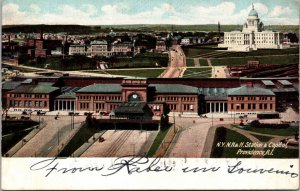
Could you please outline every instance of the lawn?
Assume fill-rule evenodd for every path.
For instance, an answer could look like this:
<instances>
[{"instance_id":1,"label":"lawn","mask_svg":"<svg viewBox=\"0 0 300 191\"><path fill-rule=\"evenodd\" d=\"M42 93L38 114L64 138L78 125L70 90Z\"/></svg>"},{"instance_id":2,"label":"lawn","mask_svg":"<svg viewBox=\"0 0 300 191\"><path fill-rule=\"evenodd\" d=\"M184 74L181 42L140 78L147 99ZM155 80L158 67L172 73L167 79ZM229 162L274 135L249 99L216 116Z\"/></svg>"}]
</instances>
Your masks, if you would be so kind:
<instances>
[{"instance_id":1,"label":"lawn","mask_svg":"<svg viewBox=\"0 0 300 191\"><path fill-rule=\"evenodd\" d=\"M259 141L263 142L267 142L273 138L273 137L259 135L255 134L250 134L252 135L258 139Z\"/></svg>"},{"instance_id":2,"label":"lawn","mask_svg":"<svg viewBox=\"0 0 300 191\"><path fill-rule=\"evenodd\" d=\"M200 58L199 60L200 66L208 66L208 64L207 59L204 59Z\"/></svg>"},{"instance_id":3,"label":"lawn","mask_svg":"<svg viewBox=\"0 0 300 191\"><path fill-rule=\"evenodd\" d=\"M186 62L187 67L191 67L195 66L194 59L190 58L188 58L187 57Z\"/></svg>"},{"instance_id":4,"label":"lawn","mask_svg":"<svg viewBox=\"0 0 300 191\"><path fill-rule=\"evenodd\" d=\"M159 131L154 141L149 150L147 154L147 157L152 157L155 153L159 147L161 143L170 129L171 128L171 124L170 126L166 128L161 130L162 131Z\"/></svg>"},{"instance_id":5,"label":"lawn","mask_svg":"<svg viewBox=\"0 0 300 191\"><path fill-rule=\"evenodd\" d=\"M260 49L256 51L248 52L231 52L231 54L227 55L222 56L224 57L241 57L258 56L275 55L280 55L295 54L299 54L299 48L291 48L287 49Z\"/></svg>"},{"instance_id":6,"label":"lawn","mask_svg":"<svg viewBox=\"0 0 300 191\"><path fill-rule=\"evenodd\" d=\"M299 131L298 127L293 127L277 129L271 128L273 129L269 128L258 128L246 126L244 129L245 130L259 133L273 135L287 136L291 136L296 134L300 132Z\"/></svg>"},{"instance_id":7,"label":"lawn","mask_svg":"<svg viewBox=\"0 0 300 191\"><path fill-rule=\"evenodd\" d=\"M237 155L237 151L241 148L237 147L217 147L217 143L223 142L227 143L232 142L238 143L236 144L242 143L251 142L249 139L242 135L232 130L222 127L218 127L216 130L214 138L213 146L212 147L211 158L238 158L236 157L243 158L247 158L252 156L246 155ZM250 147L248 148L243 148L243 150L249 150L254 149Z\"/></svg>"},{"instance_id":8,"label":"lawn","mask_svg":"<svg viewBox=\"0 0 300 191\"><path fill-rule=\"evenodd\" d=\"M132 58L116 58L113 62L109 63L109 68L141 68L160 67L166 67L168 64L168 59L169 61L168 54L149 53L145 53L143 54L139 54Z\"/></svg>"},{"instance_id":9,"label":"lawn","mask_svg":"<svg viewBox=\"0 0 300 191\"><path fill-rule=\"evenodd\" d=\"M193 57L200 56L204 54L212 53L216 52L215 49L211 48L189 48L183 47L183 50L187 58L188 57Z\"/></svg>"},{"instance_id":10,"label":"lawn","mask_svg":"<svg viewBox=\"0 0 300 191\"><path fill-rule=\"evenodd\" d=\"M186 78L209 78L211 77L212 69L211 67L202 67L200 68L187 68L184 73L183 77Z\"/></svg>"},{"instance_id":11,"label":"lawn","mask_svg":"<svg viewBox=\"0 0 300 191\"><path fill-rule=\"evenodd\" d=\"M211 61L213 66L219 66L238 65L242 65L247 64L248 61L260 61L261 64L288 64L299 63L299 55L271 55L270 56L250 57L240 57L220 58L212 58Z\"/></svg>"},{"instance_id":12,"label":"lawn","mask_svg":"<svg viewBox=\"0 0 300 191\"><path fill-rule=\"evenodd\" d=\"M116 70L94 71L86 71L88 72L104 74L118 75L129 76L138 77L151 78L155 78L159 76L165 69L159 68L157 69L136 69L124 70L126 69L118 70L116 68Z\"/></svg>"},{"instance_id":13,"label":"lawn","mask_svg":"<svg viewBox=\"0 0 300 191\"><path fill-rule=\"evenodd\" d=\"M38 124L37 122L31 121L2 121L2 138L1 142L2 146L1 147L2 153L3 155L19 142L21 140L32 131L34 126Z\"/></svg>"},{"instance_id":14,"label":"lawn","mask_svg":"<svg viewBox=\"0 0 300 191\"><path fill-rule=\"evenodd\" d=\"M59 154L58 156L61 157L66 157L70 156L81 146L86 142L87 142L89 138L90 138L96 133L100 131L99 129L87 128L85 124L78 130L78 131L70 141Z\"/></svg>"},{"instance_id":15,"label":"lawn","mask_svg":"<svg viewBox=\"0 0 300 191\"><path fill-rule=\"evenodd\" d=\"M273 152L273 155L267 155L263 157L265 158L299 158L299 149L293 149L279 148L275 148ZM273 149L271 148L267 148L264 150L269 149Z\"/></svg>"}]
</instances>

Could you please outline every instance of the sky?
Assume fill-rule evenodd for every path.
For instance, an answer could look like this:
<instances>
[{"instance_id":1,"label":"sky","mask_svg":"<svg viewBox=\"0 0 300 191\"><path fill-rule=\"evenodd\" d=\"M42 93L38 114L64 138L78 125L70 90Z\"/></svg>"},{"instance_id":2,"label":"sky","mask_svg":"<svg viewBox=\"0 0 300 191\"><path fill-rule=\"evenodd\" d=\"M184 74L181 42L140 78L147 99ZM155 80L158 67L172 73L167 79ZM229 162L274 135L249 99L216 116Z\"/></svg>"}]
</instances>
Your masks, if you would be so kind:
<instances>
[{"instance_id":1,"label":"sky","mask_svg":"<svg viewBox=\"0 0 300 191\"><path fill-rule=\"evenodd\" d=\"M176 24L180 25L203 24L217 24L218 20L222 24L243 24L246 20L248 14L251 9L253 3L262 22L266 25L299 25L299 0L205 0L4 0L2 3L2 25L21 24L68 24L91 25L109 25L132 24Z\"/></svg>"}]
</instances>

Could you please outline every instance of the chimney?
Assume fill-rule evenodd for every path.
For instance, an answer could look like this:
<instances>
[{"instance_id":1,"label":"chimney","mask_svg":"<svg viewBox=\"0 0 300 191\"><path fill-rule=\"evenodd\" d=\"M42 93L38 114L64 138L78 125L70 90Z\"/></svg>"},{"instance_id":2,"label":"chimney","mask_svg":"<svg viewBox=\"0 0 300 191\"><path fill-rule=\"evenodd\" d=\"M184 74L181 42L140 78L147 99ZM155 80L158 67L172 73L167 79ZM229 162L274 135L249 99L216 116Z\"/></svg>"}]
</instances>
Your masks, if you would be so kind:
<instances>
[{"instance_id":1,"label":"chimney","mask_svg":"<svg viewBox=\"0 0 300 191\"><path fill-rule=\"evenodd\" d=\"M41 25L40 34L40 40L43 40L43 30Z\"/></svg>"},{"instance_id":2,"label":"chimney","mask_svg":"<svg viewBox=\"0 0 300 191\"><path fill-rule=\"evenodd\" d=\"M247 81L246 83L247 87L253 87L253 81Z\"/></svg>"}]
</instances>

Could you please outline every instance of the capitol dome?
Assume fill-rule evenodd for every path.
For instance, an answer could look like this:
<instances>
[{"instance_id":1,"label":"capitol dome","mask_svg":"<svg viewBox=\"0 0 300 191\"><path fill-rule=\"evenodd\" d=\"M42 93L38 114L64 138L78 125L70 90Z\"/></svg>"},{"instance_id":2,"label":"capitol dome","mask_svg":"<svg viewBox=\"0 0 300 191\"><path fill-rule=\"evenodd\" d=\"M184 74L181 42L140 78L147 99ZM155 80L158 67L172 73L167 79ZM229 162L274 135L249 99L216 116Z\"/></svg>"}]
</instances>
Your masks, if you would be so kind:
<instances>
[{"instance_id":1,"label":"capitol dome","mask_svg":"<svg viewBox=\"0 0 300 191\"><path fill-rule=\"evenodd\" d=\"M254 16L258 17L258 13L257 12L254 8L254 5L252 5L252 8L248 15L249 16Z\"/></svg>"}]
</instances>

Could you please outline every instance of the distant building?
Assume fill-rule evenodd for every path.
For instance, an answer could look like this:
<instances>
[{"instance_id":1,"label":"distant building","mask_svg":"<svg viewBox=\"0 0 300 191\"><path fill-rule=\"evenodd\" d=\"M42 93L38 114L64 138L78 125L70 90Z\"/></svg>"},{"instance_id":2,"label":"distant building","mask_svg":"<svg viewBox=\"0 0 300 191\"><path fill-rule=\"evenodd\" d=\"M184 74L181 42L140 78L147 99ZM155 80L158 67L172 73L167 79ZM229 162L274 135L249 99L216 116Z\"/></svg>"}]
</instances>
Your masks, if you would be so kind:
<instances>
[{"instance_id":1,"label":"distant building","mask_svg":"<svg viewBox=\"0 0 300 191\"><path fill-rule=\"evenodd\" d=\"M165 52L166 50L166 45L164 41L160 40L159 39L156 43L155 51L158 52Z\"/></svg>"},{"instance_id":2,"label":"distant building","mask_svg":"<svg viewBox=\"0 0 300 191\"><path fill-rule=\"evenodd\" d=\"M116 56L124 55L128 55L132 53L133 49L133 44L129 42L124 42L122 43L113 43L111 46L111 51L113 55L118 55Z\"/></svg>"},{"instance_id":3,"label":"distant building","mask_svg":"<svg viewBox=\"0 0 300 191\"><path fill-rule=\"evenodd\" d=\"M242 31L238 31L226 32L224 34L224 38L223 43L218 45L218 47L223 48L228 48L228 50L237 51L248 51L260 49L279 49L283 48L282 40L283 38L282 34L278 32L268 31L264 31L264 24L260 20L257 12L252 4L252 8L248 15L247 21L248 22L244 23Z\"/></svg>"},{"instance_id":4,"label":"distant building","mask_svg":"<svg viewBox=\"0 0 300 191\"><path fill-rule=\"evenodd\" d=\"M96 41L92 41L91 44L90 50L91 52L91 56L102 56L107 57L108 55L108 45L107 41L103 40L99 41L94 40Z\"/></svg>"},{"instance_id":5,"label":"distant building","mask_svg":"<svg viewBox=\"0 0 300 191\"><path fill-rule=\"evenodd\" d=\"M87 56L87 47L86 45L78 44L72 44L74 45L70 45L69 50L69 55L83 55Z\"/></svg>"},{"instance_id":6,"label":"distant building","mask_svg":"<svg viewBox=\"0 0 300 191\"><path fill-rule=\"evenodd\" d=\"M182 40L181 38L181 43L179 44L184 45L190 45L191 43L191 42L190 38L183 38Z\"/></svg>"}]
</instances>

